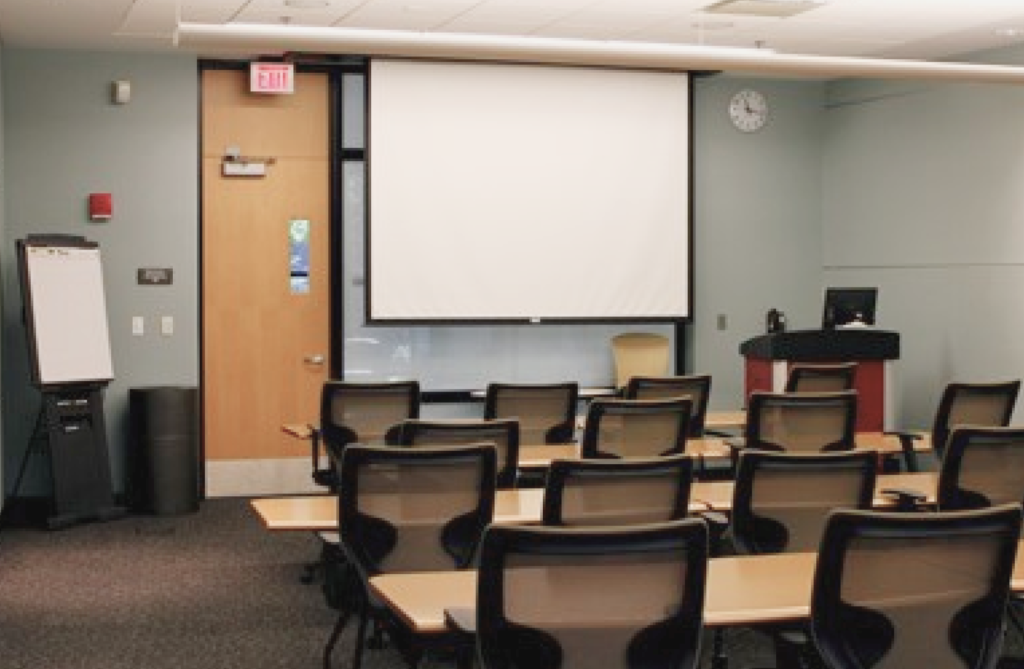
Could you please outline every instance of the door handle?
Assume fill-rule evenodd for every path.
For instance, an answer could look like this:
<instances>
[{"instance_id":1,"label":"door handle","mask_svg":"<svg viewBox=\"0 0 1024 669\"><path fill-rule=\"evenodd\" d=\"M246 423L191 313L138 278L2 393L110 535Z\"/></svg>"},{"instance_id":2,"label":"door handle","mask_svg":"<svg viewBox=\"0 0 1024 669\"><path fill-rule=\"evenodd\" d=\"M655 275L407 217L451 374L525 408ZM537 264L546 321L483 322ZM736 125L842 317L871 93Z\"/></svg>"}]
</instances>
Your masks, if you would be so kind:
<instances>
[{"instance_id":1,"label":"door handle","mask_svg":"<svg viewBox=\"0 0 1024 669\"><path fill-rule=\"evenodd\" d=\"M321 354L306 355L303 361L307 364L314 365L323 365L325 362L325 356Z\"/></svg>"}]
</instances>

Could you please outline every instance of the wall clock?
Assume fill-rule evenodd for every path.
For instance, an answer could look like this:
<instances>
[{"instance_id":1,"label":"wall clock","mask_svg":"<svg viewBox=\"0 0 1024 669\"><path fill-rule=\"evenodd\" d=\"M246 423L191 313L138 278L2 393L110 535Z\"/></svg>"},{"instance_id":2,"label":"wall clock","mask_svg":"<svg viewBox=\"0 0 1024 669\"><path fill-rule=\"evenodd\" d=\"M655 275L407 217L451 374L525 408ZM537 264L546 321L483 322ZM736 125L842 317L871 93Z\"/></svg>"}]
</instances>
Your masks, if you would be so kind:
<instances>
[{"instance_id":1,"label":"wall clock","mask_svg":"<svg viewBox=\"0 0 1024 669\"><path fill-rule=\"evenodd\" d=\"M738 130L745 132L754 132L760 129L765 125L768 114L768 104L764 95L757 91L750 89L739 90L731 99L728 109L730 119Z\"/></svg>"}]
</instances>

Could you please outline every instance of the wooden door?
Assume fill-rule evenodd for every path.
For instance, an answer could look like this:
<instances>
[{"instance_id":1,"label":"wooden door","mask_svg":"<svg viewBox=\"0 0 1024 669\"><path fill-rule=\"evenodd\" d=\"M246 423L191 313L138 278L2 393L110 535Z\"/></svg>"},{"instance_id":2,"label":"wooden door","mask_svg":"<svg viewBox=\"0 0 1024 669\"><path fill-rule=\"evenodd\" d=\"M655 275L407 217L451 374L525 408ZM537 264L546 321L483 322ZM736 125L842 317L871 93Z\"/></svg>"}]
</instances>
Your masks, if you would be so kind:
<instances>
[{"instance_id":1,"label":"wooden door","mask_svg":"<svg viewBox=\"0 0 1024 669\"><path fill-rule=\"evenodd\" d=\"M293 492L311 488L308 444L282 433L282 424L316 421L320 388L328 373L329 319L328 241L329 235L329 84L326 74L297 74L294 95L258 95L249 93L247 71L205 70L202 74L202 351L204 431L208 496ZM290 233L294 221L309 221L309 291L292 288ZM225 176L222 172L224 155L235 147L244 159L267 160L265 176Z\"/></svg>"}]
</instances>

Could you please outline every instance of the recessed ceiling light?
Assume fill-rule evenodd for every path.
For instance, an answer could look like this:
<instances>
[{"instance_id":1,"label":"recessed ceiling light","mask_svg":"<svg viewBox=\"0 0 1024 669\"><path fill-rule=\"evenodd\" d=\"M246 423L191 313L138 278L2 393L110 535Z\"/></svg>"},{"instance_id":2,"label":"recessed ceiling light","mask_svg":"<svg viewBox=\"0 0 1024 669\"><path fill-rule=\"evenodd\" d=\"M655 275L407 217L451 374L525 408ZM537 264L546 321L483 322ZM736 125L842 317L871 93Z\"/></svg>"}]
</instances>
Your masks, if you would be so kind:
<instances>
[{"instance_id":1,"label":"recessed ceiling light","mask_svg":"<svg viewBox=\"0 0 1024 669\"><path fill-rule=\"evenodd\" d=\"M323 9L329 7L330 4L328 0L284 0L284 4L288 7L296 9Z\"/></svg>"},{"instance_id":2,"label":"recessed ceiling light","mask_svg":"<svg viewBox=\"0 0 1024 669\"><path fill-rule=\"evenodd\" d=\"M995 33L1000 36L1011 38L1024 37L1024 28L1018 27L1004 27L996 30Z\"/></svg>"}]
</instances>

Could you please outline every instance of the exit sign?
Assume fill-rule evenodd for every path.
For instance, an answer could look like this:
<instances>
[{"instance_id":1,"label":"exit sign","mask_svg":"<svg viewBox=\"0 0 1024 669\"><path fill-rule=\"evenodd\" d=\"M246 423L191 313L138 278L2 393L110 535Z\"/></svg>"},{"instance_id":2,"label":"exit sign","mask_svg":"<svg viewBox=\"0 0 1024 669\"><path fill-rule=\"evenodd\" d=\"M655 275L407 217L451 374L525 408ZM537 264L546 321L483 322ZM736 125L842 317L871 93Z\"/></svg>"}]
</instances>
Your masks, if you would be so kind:
<instances>
[{"instance_id":1,"label":"exit sign","mask_svg":"<svg viewBox=\"0 0 1024 669\"><path fill-rule=\"evenodd\" d=\"M277 94L294 94L294 64L288 63L254 62L250 64L250 91L254 93Z\"/></svg>"}]
</instances>

